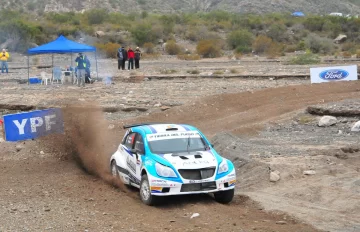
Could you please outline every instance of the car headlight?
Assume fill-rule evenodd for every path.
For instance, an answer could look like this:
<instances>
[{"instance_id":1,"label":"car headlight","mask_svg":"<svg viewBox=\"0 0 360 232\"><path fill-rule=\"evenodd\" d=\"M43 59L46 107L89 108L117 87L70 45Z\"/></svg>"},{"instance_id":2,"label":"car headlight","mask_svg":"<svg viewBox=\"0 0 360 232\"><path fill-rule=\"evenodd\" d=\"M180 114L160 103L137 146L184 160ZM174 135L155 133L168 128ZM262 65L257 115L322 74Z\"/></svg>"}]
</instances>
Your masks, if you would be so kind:
<instances>
[{"instance_id":1,"label":"car headlight","mask_svg":"<svg viewBox=\"0 0 360 232\"><path fill-rule=\"evenodd\" d=\"M156 172L159 176L166 177L177 177L175 173L171 168L160 164L161 163L157 163L155 164Z\"/></svg>"},{"instance_id":2,"label":"car headlight","mask_svg":"<svg viewBox=\"0 0 360 232\"><path fill-rule=\"evenodd\" d=\"M229 168L228 165L227 160L223 159L224 160L220 163L218 171L218 174L226 172L228 172Z\"/></svg>"}]
</instances>

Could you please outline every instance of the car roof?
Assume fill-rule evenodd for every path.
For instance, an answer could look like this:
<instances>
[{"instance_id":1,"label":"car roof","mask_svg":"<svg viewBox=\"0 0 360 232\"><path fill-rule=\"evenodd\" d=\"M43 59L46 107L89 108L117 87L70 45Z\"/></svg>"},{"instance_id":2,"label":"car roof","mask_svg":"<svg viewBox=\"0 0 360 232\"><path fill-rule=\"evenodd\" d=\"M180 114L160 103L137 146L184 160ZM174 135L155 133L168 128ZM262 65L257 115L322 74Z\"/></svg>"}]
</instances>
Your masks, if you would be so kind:
<instances>
[{"instance_id":1,"label":"car roof","mask_svg":"<svg viewBox=\"0 0 360 232\"><path fill-rule=\"evenodd\" d=\"M180 132L194 131L198 131L196 128L190 125L184 124L180 124L162 123L158 123L154 124L139 124L130 126L126 126L126 128L130 128L135 132L138 130L140 130L144 132L146 134L152 134L169 132L173 131Z\"/></svg>"}]
</instances>

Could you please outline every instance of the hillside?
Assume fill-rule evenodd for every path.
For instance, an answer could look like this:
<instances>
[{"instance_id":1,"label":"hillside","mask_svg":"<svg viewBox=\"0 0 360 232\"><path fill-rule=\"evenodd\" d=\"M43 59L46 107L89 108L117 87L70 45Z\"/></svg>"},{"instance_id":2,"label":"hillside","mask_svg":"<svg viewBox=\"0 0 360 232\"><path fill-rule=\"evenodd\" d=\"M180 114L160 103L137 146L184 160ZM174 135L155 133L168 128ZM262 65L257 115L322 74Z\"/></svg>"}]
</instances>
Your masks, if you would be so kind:
<instances>
[{"instance_id":1,"label":"hillside","mask_svg":"<svg viewBox=\"0 0 360 232\"><path fill-rule=\"evenodd\" d=\"M302 11L308 14L328 14L332 12L338 12L355 15L360 13L360 0L271 0L104 0L100 1L96 0L81 1L75 0L30 0L26 1L18 0L3 0L0 9L7 9L22 10L28 12L48 12L53 11L58 12L79 11L96 8L105 8L111 11L127 12L140 11L144 11L164 13L177 12L188 12L201 11L224 10L232 12L247 13L259 13L282 12Z\"/></svg>"}]
</instances>

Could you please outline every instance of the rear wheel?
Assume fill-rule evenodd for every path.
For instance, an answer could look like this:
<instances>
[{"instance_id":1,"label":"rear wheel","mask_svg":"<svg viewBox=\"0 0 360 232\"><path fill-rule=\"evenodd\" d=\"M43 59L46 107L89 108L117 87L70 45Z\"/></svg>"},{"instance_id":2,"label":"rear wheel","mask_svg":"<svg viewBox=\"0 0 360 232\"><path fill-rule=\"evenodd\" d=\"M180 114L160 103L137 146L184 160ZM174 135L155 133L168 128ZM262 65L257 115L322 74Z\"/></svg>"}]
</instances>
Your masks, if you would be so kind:
<instances>
[{"instance_id":1,"label":"rear wheel","mask_svg":"<svg viewBox=\"0 0 360 232\"><path fill-rule=\"evenodd\" d=\"M158 197L153 195L151 195L151 191L147 175L143 175L141 179L140 188L140 197L143 203L147 205L155 205L158 201Z\"/></svg>"},{"instance_id":2,"label":"rear wheel","mask_svg":"<svg viewBox=\"0 0 360 232\"><path fill-rule=\"evenodd\" d=\"M216 201L223 204L227 204L227 203L231 202L234 196L234 189L229 190L216 192L215 191L214 196Z\"/></svg>"}]
</instances>

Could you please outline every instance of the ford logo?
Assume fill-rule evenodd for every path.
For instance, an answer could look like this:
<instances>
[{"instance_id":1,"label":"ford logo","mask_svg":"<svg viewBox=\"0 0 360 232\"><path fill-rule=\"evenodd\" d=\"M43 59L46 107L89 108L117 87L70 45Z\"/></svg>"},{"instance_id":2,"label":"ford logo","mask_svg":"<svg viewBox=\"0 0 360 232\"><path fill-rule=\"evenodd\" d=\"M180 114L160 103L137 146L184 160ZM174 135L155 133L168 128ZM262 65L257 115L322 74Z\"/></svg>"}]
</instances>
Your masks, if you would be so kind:
<instances>
[{"instance_id":1,"label":"ford logo","mask_svg":"<svg viewBox=\"0 0 360 232\"><path fill-rule=\"evenodd\" d=\"M349 76L349 72L346 71L341 69L329 69L331 70L326 70L320 73L319 76L321 79L329 81L340 80L344 79Z\"/></svg>"}]
</instances>

